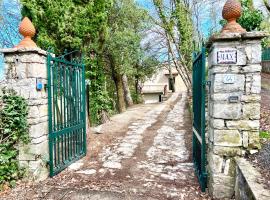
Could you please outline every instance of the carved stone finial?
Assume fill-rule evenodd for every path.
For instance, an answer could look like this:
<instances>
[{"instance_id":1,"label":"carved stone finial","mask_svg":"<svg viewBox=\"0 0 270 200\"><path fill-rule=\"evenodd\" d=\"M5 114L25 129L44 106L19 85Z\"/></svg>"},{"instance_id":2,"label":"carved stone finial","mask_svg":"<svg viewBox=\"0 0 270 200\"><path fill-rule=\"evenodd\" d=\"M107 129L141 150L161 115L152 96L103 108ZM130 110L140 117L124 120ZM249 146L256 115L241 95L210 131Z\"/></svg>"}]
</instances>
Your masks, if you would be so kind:
<instances>
[{"instance_id":1,"label":"carved stone finial","mask_svg":"<svg viewBox=\"0 0 270 200\"><path fill-rule=\"evenodd\" d=\"M34 26L28 17L24 17L24 18L21 23L19 27L19 30L20 34L24 36L24 38L16 47L16 48L33 47L37 47L37 46L33 40L31 38L35 35L36 31Z\"/></svg>"},{"instance_id":2,"label":"carved stone finial","mask_svg":"<svg viewBox=\"0 0 270 200\"><path fill-rule=\"evenodd\" d=\"M240 18L242 13L242 9L241 4L238 0L227 0L224 6L222 13L222 15L225 20L227 20L227 23L223 28L221 32L222 33L245 33L246 31L245 29L241 27L242 26L235 21Z\"/></svg>"}]
</instances>

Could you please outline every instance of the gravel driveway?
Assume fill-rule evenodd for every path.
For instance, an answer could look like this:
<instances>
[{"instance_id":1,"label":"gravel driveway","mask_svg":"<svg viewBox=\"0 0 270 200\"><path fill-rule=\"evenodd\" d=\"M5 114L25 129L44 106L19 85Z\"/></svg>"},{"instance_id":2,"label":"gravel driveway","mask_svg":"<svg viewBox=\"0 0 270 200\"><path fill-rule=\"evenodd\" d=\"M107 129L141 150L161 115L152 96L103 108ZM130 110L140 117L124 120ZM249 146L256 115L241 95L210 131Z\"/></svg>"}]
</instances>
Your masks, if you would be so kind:
<instances>
[{"instance_id":1,"label":"gravel driveway","mask_svg":"<svg viewBox=\"0 0 270 200\"><path fill-rule=\"evenodd\" d=\"M133 107L123 114L113 117L111 122L100 127L101 134L89 134L88 152L87 156L56 176L38 184L21 183L14 189L0 199L12 200L41 199L67 199L78 200L82 199L109 200L127 199L138 200L160 200L167 199L176 200L183 199L192 200L211 199L205 194L201 193L193 168L191 156L192 135L190 114L187 107L187 97L186 93L175 93L169 100L161 104L145 105L141 105Z\"/></svg>"}]
</instances>

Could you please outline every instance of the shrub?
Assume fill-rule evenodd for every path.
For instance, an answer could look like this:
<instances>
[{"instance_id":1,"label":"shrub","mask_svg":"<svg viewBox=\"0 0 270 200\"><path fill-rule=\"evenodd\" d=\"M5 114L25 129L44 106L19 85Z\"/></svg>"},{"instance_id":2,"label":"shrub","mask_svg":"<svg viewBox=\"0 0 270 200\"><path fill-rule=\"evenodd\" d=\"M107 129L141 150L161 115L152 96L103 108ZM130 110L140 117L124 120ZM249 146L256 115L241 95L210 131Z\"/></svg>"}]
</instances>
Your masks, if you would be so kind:
<instances>
[{"instance_id":1,"label":"shrub","mask_svg":"<svg viewBox=\"0 0 270 200\"><path fill-rule=\"evenodd\" d=\"M25 143L29 143L29 135L28 133L29 127L27 122L28 108L26 101L21 97L16 95L15 91L9 90L3 90L0 96L0 191L2 186L6 185L10 186L14 186L17 180L23 176L23 170L20 169L17 158L18 156L18 149L16 148L20 142Z\"/></svg>"},{"instance_id":2,"label":"shrub","mask_svg":"<svg viewBox=\"0 0 270 200\"><path fill-rule=\"evenodd\" d=\"M260 131L260 138L265 139L270 139L270 133L266 131Z\"/></svg>"}]
</instances>

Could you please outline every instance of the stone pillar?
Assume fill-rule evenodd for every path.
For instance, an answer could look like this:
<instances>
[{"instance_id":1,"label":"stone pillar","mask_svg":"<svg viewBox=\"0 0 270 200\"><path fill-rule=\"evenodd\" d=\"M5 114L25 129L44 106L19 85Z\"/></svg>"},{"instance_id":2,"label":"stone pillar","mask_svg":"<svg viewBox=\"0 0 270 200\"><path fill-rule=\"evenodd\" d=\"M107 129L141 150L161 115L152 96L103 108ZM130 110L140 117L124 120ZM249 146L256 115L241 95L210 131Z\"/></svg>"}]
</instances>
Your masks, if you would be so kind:
<instances>
[{"instance_id":1,"label":"stone pillar","mask_svg":"<svg viewBox=\"0 0 270 200\"><path fill-rule=\"evenodd\" d=\"M208 183L209 191L212 197L216 199L228 199L234 196L235 174L235 163L234 158L238 156L242 156L260 148L259 138L260 118L261 67L261 39L265 37L265 33L259 32L250 32L248 33L225 33L212 37L209 43L209 54L208 63L209 73L208 75L211 82L211 87L209 97L209 116L208 168L209 178Z\"/></svg>"},{"instance_id":2,"label":"stone pillar","mask_svg":"<svg viewBox=\"0 0 270 200\"><path fill-rule=\"evenodd\" d=\"M23 97L27 100L29 107L29 115L28 115L30 142L28 145L19 145L19 164L27 169L29 178L36 180L42 180L48 177L48 172L47 163L49 158L48 141L48 98L46 90L47 76L47 68L46 61L47 53L39 48L22 48L20 49L15 48L11 49L4 49L0 51L4 54L4 80L1 81L1 87L6 87L15 90L17 94ZM41 83L42 88L37 89L37 82Z\"/></svg>"}]
</instances>

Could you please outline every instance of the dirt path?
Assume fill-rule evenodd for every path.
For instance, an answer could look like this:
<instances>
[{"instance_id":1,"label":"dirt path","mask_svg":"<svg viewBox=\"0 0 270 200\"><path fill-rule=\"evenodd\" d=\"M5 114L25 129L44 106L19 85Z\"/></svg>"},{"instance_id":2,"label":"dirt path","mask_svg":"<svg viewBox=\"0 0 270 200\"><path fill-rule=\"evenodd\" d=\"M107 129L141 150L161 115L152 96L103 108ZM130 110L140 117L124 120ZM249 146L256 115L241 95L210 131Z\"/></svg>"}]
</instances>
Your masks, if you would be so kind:
<instances>
[{"instance_id":1,"label":"dirt path","mask_svg":"<svg viewBox=\"0 0 270 200\"><path fill-rule=\"evenodd\" d=\"M191 161L191 126L190 115L187 108L186 93L174 94L166 103L143 106L142 105L129 109L126 113L113 117L111 122L102 126L100 135L90 134L89 141L88 155L83 159L78 162L71 165L67 170L56 176L38 184L32 185L28 183L22 183L2 199L14 199L18 200L35 199L56 199L79 200L83 199L96 200L117 200L121 199L128 200L167 200L185 199L189 200L202 199L210 199L207 195L201 193L193 169Z\"/></svg>"}]
</instances>

